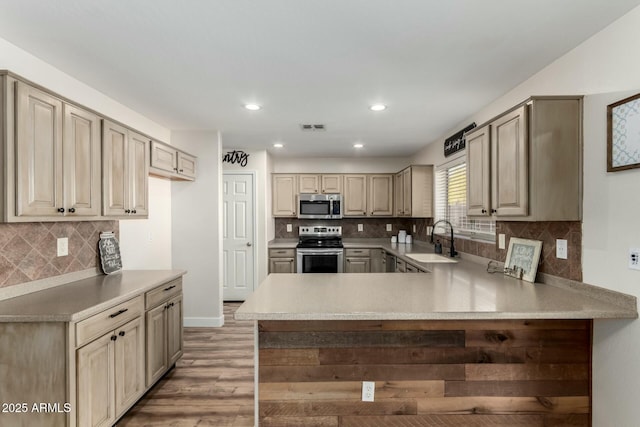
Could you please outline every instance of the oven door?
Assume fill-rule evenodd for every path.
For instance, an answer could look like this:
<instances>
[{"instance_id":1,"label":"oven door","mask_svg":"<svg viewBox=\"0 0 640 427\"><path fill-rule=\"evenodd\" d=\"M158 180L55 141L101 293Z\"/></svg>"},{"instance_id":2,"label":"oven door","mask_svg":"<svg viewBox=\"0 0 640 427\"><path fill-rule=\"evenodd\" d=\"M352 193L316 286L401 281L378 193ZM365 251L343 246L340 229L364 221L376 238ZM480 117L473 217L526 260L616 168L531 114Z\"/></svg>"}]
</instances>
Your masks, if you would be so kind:
<instances>
[{"instance_id":1,"label":"oven door","mask_svg":"<svg viewBox=\"0 0 640 427\"><path fill-rule=\"evenodd\" d=\"M343 273L343 249L299 248L297 250L297 273Z\"/></svg>"}]
</instances>

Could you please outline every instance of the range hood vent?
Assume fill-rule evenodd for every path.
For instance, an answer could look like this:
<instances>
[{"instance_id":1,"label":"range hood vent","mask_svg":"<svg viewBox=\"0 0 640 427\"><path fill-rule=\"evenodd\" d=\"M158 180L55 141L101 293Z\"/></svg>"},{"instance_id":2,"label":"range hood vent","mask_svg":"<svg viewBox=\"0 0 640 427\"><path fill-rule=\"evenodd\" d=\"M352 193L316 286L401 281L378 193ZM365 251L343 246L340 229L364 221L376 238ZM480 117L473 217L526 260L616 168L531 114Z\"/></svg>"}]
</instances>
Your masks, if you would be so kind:
<instances>
[{"instance_id":1,"label":"range hood vent","mask_svg":"<svg viewBox=\"0 0 640 427\"><path fill-rule=\"evenodd\" d=\"M326 129L325 125L323 124L300 124L300 127L302 131L325 131Z\"/></svg>"}]
</instances>

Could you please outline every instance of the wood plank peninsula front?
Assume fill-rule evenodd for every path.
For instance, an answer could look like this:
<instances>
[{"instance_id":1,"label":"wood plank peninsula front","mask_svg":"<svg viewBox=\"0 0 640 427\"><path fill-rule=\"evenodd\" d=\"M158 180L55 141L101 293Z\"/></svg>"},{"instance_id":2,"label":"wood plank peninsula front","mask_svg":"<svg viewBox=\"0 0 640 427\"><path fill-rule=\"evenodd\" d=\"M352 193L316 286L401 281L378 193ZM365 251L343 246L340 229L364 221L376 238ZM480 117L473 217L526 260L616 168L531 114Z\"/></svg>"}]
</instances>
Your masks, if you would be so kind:
<instances>
[{"instance_id":1,"label":"wood plank peninsula front","mask_svg":"<svg viewBox=\"0 0 640 427\"><path fill-rule=\"evenodd\" d=\"M462 261L455 265L431 265L429 274L271 274L235 314L237 319L254 320L256 325L256 426L333 426L337 427L414 426L524 426L591 425L591 362L593 319L618 318L638 318L635 302L619 304L594 298L585 293L538 283L534 284L499 275L487 274L483 265ZM374 402L362 402L362 381L375 382Z\"/></svg>"}]
</instances>

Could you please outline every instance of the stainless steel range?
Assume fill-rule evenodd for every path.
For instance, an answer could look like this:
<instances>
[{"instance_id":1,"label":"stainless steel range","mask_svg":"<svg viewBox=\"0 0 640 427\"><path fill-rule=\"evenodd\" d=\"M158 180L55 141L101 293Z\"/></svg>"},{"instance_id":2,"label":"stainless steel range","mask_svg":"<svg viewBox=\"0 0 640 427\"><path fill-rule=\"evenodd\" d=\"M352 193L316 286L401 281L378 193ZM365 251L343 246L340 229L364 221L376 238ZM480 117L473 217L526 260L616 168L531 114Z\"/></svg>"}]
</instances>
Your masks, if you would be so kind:
<instances>
[{"instance_id":1,"label":"stainless steel range","mask_svg":"<svg viewBox=\"0 0 640 427\"><path fill-rule=\"evenodd\" d=\"M301 226L299 229L299 242L297 246L297 273L339 273L343 272L343 255L342 230L341 226Z\"/></svg>"}]
</instances>

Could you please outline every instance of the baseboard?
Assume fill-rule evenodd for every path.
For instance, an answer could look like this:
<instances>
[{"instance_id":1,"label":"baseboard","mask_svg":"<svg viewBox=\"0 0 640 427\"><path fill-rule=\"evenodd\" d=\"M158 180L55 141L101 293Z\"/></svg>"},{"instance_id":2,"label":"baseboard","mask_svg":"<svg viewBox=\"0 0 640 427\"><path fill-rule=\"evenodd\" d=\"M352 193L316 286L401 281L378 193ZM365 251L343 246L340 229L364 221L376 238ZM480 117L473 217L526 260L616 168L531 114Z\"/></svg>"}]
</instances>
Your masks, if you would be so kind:
<instances>
[{"instance_id":1,"label":"baseboard","mask_svg":"<svg viewBox=\"0 0 640 427\"><path fill-rule=\"evenodd\" d=\"M183 322L184 327L222 327L224 324L224 317L223 316L219 317L184 317Z\"/></svg>"}]
</instances>

